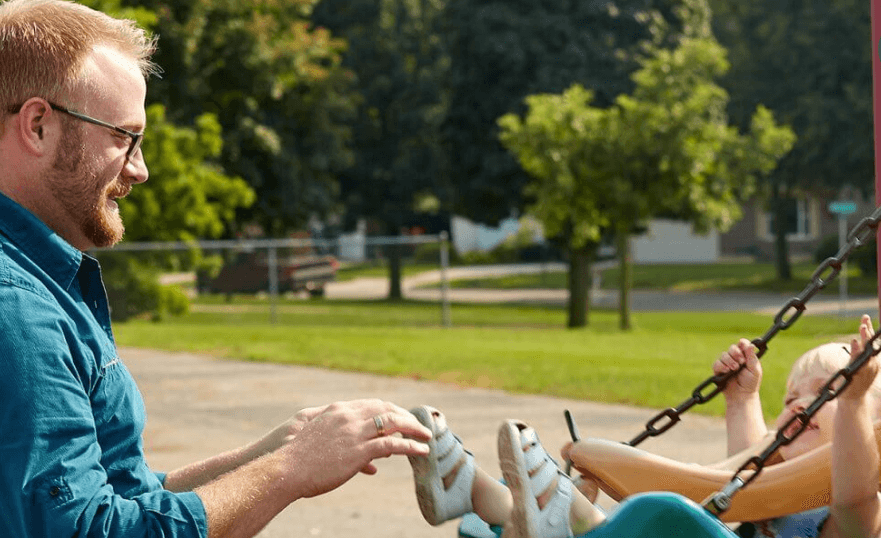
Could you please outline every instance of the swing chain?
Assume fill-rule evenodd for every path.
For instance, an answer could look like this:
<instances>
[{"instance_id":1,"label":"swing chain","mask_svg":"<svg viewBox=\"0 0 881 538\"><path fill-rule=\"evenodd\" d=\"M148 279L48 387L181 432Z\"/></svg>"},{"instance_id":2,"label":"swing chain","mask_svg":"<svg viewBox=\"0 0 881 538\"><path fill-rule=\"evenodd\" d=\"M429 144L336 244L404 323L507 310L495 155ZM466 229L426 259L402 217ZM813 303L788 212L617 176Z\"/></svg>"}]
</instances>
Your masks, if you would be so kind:
<instances>
[{"instance_id":1,"label":"swing chain","mask_svg":"<svg viewBox=\"0 0 881 538\"><path fill-rule=\"evenodd\" d=\"M704 501L703 506L718 517L730 508L733 495L754 481L763 470L768 459L783 446L790 445L809 425L811 420L823 405L839 396L851 382L854 376L874 355L878 354L881 349L876 347L875 343L881 336L879 331L866 344L865 349L845 367L834 374L821 388L817 397L805 410L794 415L778 430L772 443L758 455L750 458L738 468L727 486ZM746 480L740 476L749 471L754 471ZM790 433L790 428L796 428Z\"/></svg>"},{"instance_id":2,"label":"swing chain","mask_svg":"<svg viewBox=\"0 0 881 538\"><path fill-rule=\"evenodd\" d=\"M774 323L764 335L751 341L756 348L756 355L760 360L767 350L769 342L779 331L789 329L806 310L806 304L815 294L837 278L850 254L865 243L877 228L881 219L881 206L878 206L870 216L862 219L848 235L846 243L839 249L836 255L823 261L814 272L810 281L800 294L790 299L774 317ZM735 370L709 377L694 389L691 396L677 407L664 409L647 422L644 431L625 444L635 447L649 437L655 437L667 431L680 421L682 415L694 406L708 402L723 391L729 381L740 373L746 367L745 363Z\"/></svg>"}]
</instances>

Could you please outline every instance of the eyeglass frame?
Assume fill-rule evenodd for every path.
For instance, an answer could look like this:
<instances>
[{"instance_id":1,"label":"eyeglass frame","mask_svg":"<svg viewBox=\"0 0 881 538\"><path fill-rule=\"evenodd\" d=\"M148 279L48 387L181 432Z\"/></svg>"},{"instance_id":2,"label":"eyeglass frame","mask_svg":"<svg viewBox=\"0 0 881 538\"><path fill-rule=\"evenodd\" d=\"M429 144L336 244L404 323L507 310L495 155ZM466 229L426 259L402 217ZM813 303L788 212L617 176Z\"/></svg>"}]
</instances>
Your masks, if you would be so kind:
<instances>
[{"instance_id":1,"label":"eyeglass frame","mask_svg":"<svg viewBox=\"0 0 881 538\"><path fill-rule=\"evenodd\" d=\"M46 101L52 109L64 113L82 121L107 128L121 134L128 136L131 141L128 149L126 153L126 159L130 161L142 144L144 132L139 133L135 133L118 126L105 122L81 113L70 110L65 107L56 104L50 101ZM11 106L8 113L17 114L24 105Z\"/></svg>"}]
</instances>

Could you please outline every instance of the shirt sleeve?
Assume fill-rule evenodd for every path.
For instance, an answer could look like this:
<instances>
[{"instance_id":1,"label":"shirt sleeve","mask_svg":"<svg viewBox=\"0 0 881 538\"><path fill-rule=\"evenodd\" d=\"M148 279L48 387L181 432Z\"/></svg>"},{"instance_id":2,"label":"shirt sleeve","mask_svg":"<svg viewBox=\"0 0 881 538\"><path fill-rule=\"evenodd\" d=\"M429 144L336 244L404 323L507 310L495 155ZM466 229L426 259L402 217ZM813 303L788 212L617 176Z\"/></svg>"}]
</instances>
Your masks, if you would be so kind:
<instances>
[{"instance_id":1,"label":"shirt sleeve","mask_svg":"<svg viewBox=\"0 0 881 538\"><path fill-rule=\"evenodd\" d=\"M92 400L101 389L100 372L94 358L89 364L88 347L78 346L79 328L56 303L38 293L7 286L0 287L0 449L0 536L39 538L74 536L95 538L125 536L198 538L207 537L207 520L202 502L195 493L175 493L164 490L151 475L155 487L146 487L125 498L110 485L97 430Z\"/></svg>"}]
</instances>

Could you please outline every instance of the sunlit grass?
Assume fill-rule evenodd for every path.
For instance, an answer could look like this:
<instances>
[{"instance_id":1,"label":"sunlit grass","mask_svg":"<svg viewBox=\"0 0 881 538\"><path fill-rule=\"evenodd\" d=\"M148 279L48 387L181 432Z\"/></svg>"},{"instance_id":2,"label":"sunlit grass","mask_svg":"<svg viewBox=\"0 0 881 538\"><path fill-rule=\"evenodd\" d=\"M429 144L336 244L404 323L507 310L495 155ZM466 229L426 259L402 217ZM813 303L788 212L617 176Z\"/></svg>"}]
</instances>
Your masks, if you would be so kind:
<instances>
[{"instance_id":1,"label":"sunlit grass","mask_svg":"<svg viewBox=\"0 0 881 538\"><path fill-rule=\"evenodd\" d=\"M270 324L268 302L254 299L227 304L217 299L198 303L195 313L160 323L133 321L115 326L119 345L204 353L226 358L296 364L491 387L515 392L541 394L652 407L675 406L688 397L695 386L710 375L710 365L726 347L740 337L754 338L763 334L771 324L770 317L751 314L698 312L634 313L635 330L624 333L618 330L615 312L592 310L588 329L564 330L565 313L560 309L520 306L453 305L452 312L453 328L441 328L438 305L418 303L299 301L278 306L276 324ZM854 329L857 321L806 315L791 329L775 337L763 362L766 371L763 389L764 411L769 418L779 412L786 374L793 360L806 350ZM719 398L696 412L721 414L723 405Z\"/></svg>"}]
</instances>

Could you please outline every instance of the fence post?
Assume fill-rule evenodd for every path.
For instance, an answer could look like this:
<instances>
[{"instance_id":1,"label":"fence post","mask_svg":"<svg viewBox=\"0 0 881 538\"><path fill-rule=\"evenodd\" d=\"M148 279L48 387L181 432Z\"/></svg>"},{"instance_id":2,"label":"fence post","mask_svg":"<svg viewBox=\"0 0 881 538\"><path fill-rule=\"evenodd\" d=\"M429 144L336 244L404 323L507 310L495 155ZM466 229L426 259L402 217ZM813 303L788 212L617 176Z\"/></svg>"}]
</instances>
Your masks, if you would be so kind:
<instances>
[{"instance_id":1,"label":"fence post","mask_svg":"<svg viewBox=\"0 0 881 538\"><path fill-rule=\"evenodd\" d=\"M273 325L277 323L277 302L279 293L278 270L277 249L274 247L268 247L268 262L270 305L270 321Z\"/></svg>"},{"instance_id":2,"label":"fence post","mask_svg":"<svg viewBox=\"0 0 881 538\"><path fill-rule=\"evenodd\" d=\"M449 294L449 285L447 277L447 269L449 265L449 249L448 234L445 230L440 233L440 265L441 287L442 327L451 327L451 320Z\"/></svg>"}]
</instances>

